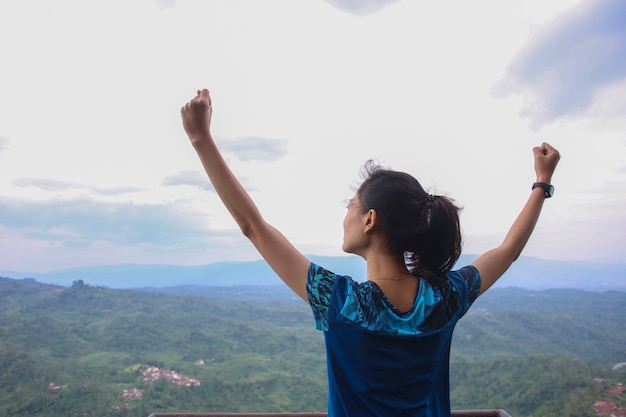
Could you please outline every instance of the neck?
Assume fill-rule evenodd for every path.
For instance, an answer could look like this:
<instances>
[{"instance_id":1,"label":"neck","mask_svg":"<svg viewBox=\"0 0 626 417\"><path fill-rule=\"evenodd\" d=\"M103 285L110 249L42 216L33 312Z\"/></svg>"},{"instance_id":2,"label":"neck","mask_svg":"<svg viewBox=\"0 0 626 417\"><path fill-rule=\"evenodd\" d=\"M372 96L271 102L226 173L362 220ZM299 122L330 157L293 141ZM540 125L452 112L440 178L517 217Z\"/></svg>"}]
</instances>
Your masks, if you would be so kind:
<instances>
[{"instance_id":1,"label":"neck","mask_svg":"<svg viewBox=\"0 0 626 417\"><path fill-rule=\"evenodd\" d=\"M366 258L367 266L367 279L375 281L376 280L401 280L412 277L411 276L403 260L400 260L395 257L385 254L371 254Z\"/></svg>"}]
</instances>

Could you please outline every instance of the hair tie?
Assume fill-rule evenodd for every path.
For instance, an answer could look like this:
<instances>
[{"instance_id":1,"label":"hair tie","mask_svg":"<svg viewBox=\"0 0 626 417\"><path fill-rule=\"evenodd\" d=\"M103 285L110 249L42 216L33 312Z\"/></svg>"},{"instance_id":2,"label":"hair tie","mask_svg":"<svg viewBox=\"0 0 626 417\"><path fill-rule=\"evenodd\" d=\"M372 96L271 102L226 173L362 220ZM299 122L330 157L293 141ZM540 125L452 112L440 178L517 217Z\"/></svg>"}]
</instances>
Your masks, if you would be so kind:
<instances>
[{"instance_id":1,"label":"hair tie","mask_svg":"<svg viewBox=\"0 0 626 417\"><path fill-rule=\"evenodd\" d=\"M432 216L431 212L432 204L430 204L434 202L435 196L429 193L428 192L426 201L427 203L427 208L426 219L427 227L430 227L431 223Z\"/></svg>"}]
</instances>

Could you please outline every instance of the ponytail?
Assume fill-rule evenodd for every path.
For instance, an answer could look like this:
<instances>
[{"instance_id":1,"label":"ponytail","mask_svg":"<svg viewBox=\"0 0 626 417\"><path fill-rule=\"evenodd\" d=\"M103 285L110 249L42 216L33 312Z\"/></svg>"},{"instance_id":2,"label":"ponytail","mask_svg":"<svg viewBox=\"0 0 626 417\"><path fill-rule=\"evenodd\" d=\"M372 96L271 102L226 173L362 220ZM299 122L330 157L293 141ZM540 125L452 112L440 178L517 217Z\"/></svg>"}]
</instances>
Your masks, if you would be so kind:
<instances>
[{"instance_id":1,"label":"ponytail","mask_svg":"<svg viewBox=\"0 0 626 417\"><path fill-rule=\"evenodd\" d=\"M405 252L405 261L411 272L428 280L435 285L444 285L444 275L450 271L460 256L462 247L462 239L460 230L459 209L449 197L428 194L422 207L422 217L425 224L413 237L413 243Z\"/></svg>"}]
</instances>

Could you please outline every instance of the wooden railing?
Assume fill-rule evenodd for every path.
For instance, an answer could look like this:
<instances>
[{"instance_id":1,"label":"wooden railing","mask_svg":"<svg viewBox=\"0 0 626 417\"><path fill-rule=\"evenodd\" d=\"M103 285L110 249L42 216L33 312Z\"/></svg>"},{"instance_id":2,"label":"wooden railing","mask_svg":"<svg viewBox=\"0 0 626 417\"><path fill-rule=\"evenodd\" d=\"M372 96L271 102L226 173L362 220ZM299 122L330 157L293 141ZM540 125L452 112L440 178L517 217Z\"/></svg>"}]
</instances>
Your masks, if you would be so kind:
<instances>
[{"instance_id":1,"label":"wooden railing","mask_svg":"<svg viewBox=\"0 0 626 417\"><path fill-rule=\"evenodd\" d=\"M327 413L173 413L154 413L148 417L326 417ZM497 409L492 410L452 410L452 417L511 417L508 413L503 410Z\"/></svg>"}]
</instances>

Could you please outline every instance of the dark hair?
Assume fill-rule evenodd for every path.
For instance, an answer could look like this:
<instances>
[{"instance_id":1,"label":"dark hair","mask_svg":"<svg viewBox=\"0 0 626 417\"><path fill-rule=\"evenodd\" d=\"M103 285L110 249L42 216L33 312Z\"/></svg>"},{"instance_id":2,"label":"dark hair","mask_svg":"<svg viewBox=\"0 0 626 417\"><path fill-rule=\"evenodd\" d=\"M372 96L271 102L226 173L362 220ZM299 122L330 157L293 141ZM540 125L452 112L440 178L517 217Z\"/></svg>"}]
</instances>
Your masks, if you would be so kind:
<instances>
[{"instance_id":1,"label":"dark hair","mask_svg":"<svg viewBox=\"0 0 626 417\"><path fill-rule=\"evenodd\" d=\"M409 174L382 168L376 163L370 160L364 165L362 173L364 180L358 189L357 194L364 211L374 209L379 216L389 249L398 256L403 258L412 275L423 277L433 285L442 286L448 284L444 275L451 270L461 254L462 241L460 228L459 215L460 208L448 197L428 194L416 179Z\"/></svg>"}]
</instances>

